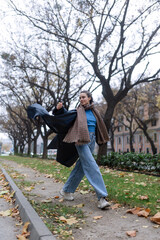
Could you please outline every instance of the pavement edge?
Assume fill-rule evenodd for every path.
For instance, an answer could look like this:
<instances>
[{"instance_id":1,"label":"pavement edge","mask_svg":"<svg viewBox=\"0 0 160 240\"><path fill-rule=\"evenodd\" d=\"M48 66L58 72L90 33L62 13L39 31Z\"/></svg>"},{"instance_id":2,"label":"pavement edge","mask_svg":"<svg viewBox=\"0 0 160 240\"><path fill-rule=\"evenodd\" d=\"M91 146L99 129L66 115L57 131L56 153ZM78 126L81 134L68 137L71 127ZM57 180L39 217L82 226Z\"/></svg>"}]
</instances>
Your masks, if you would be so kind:
<instances>
[{"instance_id":1,"label":"pavement edge","mask_svg":"<svg viewBox=\"0 0 160 240\"><path fill-rule=\"evenodd\" d=\"M29 221L30 223L29 228L30 233L31 231L30 238L28 239L33 240L56 240L56 239L43 222L31 205L21 191L16 185L12 179L8 174L4 168L1 168L2 171L4 175L12 190L13 191L15 192L14 196L15 200L15 204L18 205L20 213L21 218L24 223Z\"/></svg>"}]
</instances>

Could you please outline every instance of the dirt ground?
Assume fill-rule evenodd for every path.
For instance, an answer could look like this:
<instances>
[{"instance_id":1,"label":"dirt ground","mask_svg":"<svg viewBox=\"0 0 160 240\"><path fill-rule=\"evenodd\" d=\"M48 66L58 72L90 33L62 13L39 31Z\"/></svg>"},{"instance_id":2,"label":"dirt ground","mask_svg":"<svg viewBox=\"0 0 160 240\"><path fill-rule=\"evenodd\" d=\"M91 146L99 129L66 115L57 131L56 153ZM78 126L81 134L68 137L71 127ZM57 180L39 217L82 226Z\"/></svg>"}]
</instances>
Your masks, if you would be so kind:
<instances>
[{"instance_id":1,"label":"dirt ground","mask_svg":"<svg viewBox=\"0 0 160 240\"><path fill-rule=\"evenodd\" d=\"M85 218L86 223L81 229L77 229L73 230L73 235L74 239L79 240L98 240L96 239L105 240L124 240L132 238L138 240L160 240L160 227L155 224L151 222L149 218L139 217L136 215L126 213L127 209L126 207L121 207L117 209L112 209L113 203L109 209L105 210L101 210L97 208L97 201L96 197L94 193L82 194L78 191L74 194L75 196L75 200L71 202L69 201L65 201L62 203L69 206L81 204L84 204L83 211L87 217ZM37 195L31 198L37 198L40 200L44 200L52 197L54 203L59 203L59 199L54 199L55 196L60 196L59 192L63 185L62 183L57 182L52 178L46 178L45 174L42 174L33 169L27 168L12 161L4 160L0 160L0 162L7 171L7 166L12 168L24 175L26 181L32 181L37 183L31 193ZM135 229L136 233L136 237L130 237L126 235L126 231L130 231ZM95 220L92 218L96 216L102 216L99 220Z\"/></svg>"}]
</instances>

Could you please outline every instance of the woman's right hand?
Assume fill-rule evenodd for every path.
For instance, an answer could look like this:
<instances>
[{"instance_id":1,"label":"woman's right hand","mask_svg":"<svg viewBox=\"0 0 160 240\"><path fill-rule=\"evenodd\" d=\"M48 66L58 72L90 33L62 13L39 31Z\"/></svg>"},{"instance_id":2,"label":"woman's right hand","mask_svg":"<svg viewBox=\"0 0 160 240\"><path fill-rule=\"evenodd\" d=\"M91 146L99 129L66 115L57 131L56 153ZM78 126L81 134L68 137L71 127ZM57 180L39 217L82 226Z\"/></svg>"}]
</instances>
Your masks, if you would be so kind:
<instances>
[{"instance_id":1,"label":"woman's right hand","mask_svg":"<svg viewBox=\"0 0 160 240\"><path fill-rule=\"evenodd\" d=\"M63 107L63 103L61 102L59 102L56 107L57 110L61 109Z\"/></svg>"}]
</instances>

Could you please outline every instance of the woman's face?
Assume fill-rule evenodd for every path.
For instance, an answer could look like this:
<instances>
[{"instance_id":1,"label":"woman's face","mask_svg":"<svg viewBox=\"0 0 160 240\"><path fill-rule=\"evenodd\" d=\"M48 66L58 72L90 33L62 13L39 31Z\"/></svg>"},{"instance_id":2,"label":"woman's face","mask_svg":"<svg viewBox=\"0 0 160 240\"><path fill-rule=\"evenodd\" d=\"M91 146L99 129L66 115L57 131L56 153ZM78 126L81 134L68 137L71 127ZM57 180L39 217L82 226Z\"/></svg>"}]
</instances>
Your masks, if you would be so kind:
<instances>
[{"instance_id":1,"label":"woman's face","mask_svg":"<svg viewBox=\"0 0 160 240\"><path fill-rule=\"evenodd\" d=\"M80 93L80 97L79 97L81 105L85 106L86 105L90 104L91 97L88 97L86 93Z\"/></svg>"}]
</instances>

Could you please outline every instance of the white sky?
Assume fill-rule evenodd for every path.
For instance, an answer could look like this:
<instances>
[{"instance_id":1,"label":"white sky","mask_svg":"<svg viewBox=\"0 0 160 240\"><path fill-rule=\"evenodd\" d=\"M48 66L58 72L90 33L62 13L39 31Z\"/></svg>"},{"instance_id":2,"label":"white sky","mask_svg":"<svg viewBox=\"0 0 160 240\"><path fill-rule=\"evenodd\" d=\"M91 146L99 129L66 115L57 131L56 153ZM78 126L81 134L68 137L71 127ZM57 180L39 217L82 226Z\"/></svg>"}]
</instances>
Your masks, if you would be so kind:
<instances>
[{"instance_id":1,"label":"white sky","mask_svg":"<svg viewBox=\"0 0 160 240\"><path fill-rule=\"evenodd\" d=\"M0 50L1 52L3 48L6 43L5 42L10 38L10 34L8 33L8 29L12 28L13 32L14 30L15 32L18 27L16 19L14 12L9 9L7 5L8 5L7 0L0 0L0 23L1 27L0 36ZM100 88L93 93L93 97L96 101L98 98L101 94L101 88ZM27 1L18 0L14 0L14 3L18 4L21 6L23 6ZM154 66L159 67L159 58L157 55L157 60L156 62L154 58ZM4 133L0 133L0 139L2 138L6 138L6 134L5 136ZM146 0L140 0L141 3L145 1ZM37 0L38 3L41 0ZM140 3L138 2L137 2L138 4ZM1 61L0 64L1 66ZM155 57L154 55L153 57Z\"/></svg>"}]
</instances>

